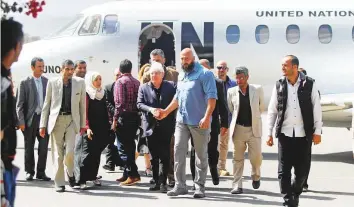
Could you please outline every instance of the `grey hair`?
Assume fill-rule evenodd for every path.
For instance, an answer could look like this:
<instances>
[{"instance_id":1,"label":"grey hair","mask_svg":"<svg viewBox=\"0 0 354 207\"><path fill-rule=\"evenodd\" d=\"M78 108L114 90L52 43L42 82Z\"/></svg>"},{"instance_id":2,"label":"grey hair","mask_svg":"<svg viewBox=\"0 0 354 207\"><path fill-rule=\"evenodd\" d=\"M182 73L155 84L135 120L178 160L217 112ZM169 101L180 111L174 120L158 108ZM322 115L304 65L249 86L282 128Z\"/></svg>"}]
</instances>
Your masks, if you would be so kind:
<instances>
[{"instance_id":1,"label":"grey hair","mask_svg":"<svg viewBox=\"0 0 354 207\"><path fill-rule=\"evenodd\" d=\"M31 61L31 66L35 67L37 60L39 62L43 62L43 59L39 57L34 57Z\"/></svg>"},{"instance_id":2,"label":"grey hair","mask_svg":"<svg viewBox=\"0 0 354 207\"><path fill-rule=\"evenodd\" d=\"M162 57L162 58L166 58L165 57L164 53L162 49L155 49L151 51L150 56L150 57L158 55Z\"/></svg>"},{"instance_id":3,"label":"grey hair","mask_svg":"<svg viewBox=\"0 0 354 207\"><path fill-rule=\"evenodd\" d=\"M148 72L150 74L154 72L157 72L164 73L164 69L161 63L157 62L152 62L152 63Z\"/></svg>"},{"instance_id":4,"label":"grey hair","mask_svg":"<svg viewBox=\"0 0 354 207\"><path fill-rule=\"evenodd\" d=\"M249 72L247 68L244 66L240 66L235 68L235 73L236 75L240 74L244 74L245 76L249 76Z\"/></svg>"}]
</instances>

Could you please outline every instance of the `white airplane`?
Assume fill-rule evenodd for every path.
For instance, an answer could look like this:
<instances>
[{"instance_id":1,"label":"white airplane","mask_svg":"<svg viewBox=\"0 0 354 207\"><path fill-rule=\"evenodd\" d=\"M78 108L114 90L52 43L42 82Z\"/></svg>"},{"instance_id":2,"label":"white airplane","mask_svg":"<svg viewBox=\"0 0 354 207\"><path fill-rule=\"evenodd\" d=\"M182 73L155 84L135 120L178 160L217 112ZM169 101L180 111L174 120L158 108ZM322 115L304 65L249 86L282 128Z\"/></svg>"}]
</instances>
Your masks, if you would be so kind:
<instances>
[{"instance_id":1,"label":"white airplane","mask_svg":"<svg viewBox=\"0 0 354 207\"><path fill-rule=\"evenodd\" d=\"M230 69L229 74L233 79L233 68L238 65L245 65L250 71L250 82L260 84L264 87L266 103L269 102L271 91L275 83L281 76L281 59L288 54L296 55L300 61L300 66L306 69L309 76L314 78L321 93L321 97L324 125L350 128L352 117L354 89L354 5L349 1L340 0L320 3L305 1L295 1L291 7L282 1L270 1L254 0L244 1L238 0L182 1L114 1L91 7L83 11L68 24L55 33L51 37L24 45L19 61L14 65L12 71L15 78L15 83L30 74L30 61L35 56L43 57L46 65L44 74L48 77L57 76L60 70L60 65L64 59L85 60L88 64L88 71L97 71L102 74L104 83L112 82L114 69L119 66L120 61L126 58L132 60L134 69L133 74L137 76L138 68L143 64L149 62L149 54L152 49L159 48L164 50L166 57L166 65L176 65L178 70L180 64L179 53L184 48L189 47L193 48L197 59L208 58L213 68L218 60L227 60Z\"/></svg>"}]
</instances>

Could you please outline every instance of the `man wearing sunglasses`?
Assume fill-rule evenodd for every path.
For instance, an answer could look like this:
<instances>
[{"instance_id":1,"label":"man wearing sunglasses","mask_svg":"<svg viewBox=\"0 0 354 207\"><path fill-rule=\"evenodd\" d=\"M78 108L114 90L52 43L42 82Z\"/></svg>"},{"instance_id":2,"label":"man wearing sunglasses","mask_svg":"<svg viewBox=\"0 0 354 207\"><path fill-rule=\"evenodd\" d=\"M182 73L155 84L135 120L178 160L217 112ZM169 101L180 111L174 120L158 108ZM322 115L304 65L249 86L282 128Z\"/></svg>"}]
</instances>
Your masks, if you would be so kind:
<instances>
[{"instance_id":1,"label":"man wearing sunglasses","mask_svg":"<svg viewBox=\"0 0 354 207\"><path fill-rule=\"evenodd\" d=\"M220 135L219 148L219 159L218 163L219 175L222 176L229 176L230 174L226 169L226 160L228 152L229 134L229 130L227 130L226 133ZM225 100L227 100L227 93L228 89L237 86L237 83L233 80L231 80L227 74L229 70L228 65L227 67L227 62L223 60L222 60L217 63L216 69L217 67L217 74L218 78L222 80L224 84L224 92ZM232 119L232 115L228 108L227 107L228 113L228 120L229 122L228 124L229 126Z\"/></svg>"}]
</instances>

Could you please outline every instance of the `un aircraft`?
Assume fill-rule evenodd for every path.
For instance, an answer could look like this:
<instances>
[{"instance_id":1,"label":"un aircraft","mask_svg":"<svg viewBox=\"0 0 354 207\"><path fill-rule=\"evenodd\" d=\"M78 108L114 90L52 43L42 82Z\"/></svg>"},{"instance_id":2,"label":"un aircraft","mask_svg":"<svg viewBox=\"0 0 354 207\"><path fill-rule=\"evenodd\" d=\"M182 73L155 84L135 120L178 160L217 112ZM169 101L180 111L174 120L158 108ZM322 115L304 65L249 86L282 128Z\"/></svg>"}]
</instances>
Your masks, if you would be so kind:
<instances>
[{"instance_id":1,"label":"un aircraft","mask_svg":"<svg viewBox=\"0 0 354 207\"><path fill-rule=\"evenodd\" d=\"M312 2L301 0L289 4L282 1L242 0L212 0L200 1L196 0L162 1L153 0L141 1L114 1L90 7L84 10L76 16L66 25L44 39L25 44L19 60L12 68L15 83L29 75L30 59L37 55L45 60L45 76L50 78L59 75L61 62L68 58L73 60L84 59L88 64L88 70L98 71L102 74L104 83L112 82L112 73L122 59L127 58L133 62L133 76L137 75L139 67L148 62L151 49L160 48L164 50L166 57L166 65L176 66L180 70L179 52L183 49L189 47L193 49L196 59L208 59L213 68L218 60L227 60L230 69L229 74L233 78L233 67L240 65L248 66L250 73L250 82L264 86L266 104L270 99L271 91L275 83L281 76L281 59L288 54L294 54L300 59L300 67L306 68L309 76L314 78L321 93L321 98L324 126L330 126L350 128L352 120L354 92L354 3L344 0Z\"/></svg>"}]
</instances>

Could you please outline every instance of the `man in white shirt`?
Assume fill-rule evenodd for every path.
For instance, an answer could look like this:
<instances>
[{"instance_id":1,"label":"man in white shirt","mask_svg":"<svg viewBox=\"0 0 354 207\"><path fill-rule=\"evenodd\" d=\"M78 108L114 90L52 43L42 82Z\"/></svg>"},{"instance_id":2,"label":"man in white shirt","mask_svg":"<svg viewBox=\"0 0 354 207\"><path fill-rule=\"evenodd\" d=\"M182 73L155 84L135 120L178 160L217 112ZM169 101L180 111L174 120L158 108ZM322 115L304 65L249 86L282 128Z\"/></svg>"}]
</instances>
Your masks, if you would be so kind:
<instances>
[{"instance_id":1,"label":"man in white shirt","mask_svg":"<svg viewBox=\"0 0 354 207\"><path fill-rule=\"evenodd\" d=\"M298 72L299 61L297 57L292 55L288 55L283 60L282 65L282 69L284 77L277 81L273 91L268 110L268 131L269 138L267 142L269 146L273 146L273 139L272 132L277 119L275 136L278 138L279 158L278 177L280 181L280 186L281 192L284 196L284 206L298 206L300 193L302 193L303 185L307 176L307 164L309 157L308 152L313 141L315 145L321 143L322 115L319 94L315 83L313 79ZM291 170L293 166L295 170L295 180L291 184Z\"/></svg>"}]
</instances>

